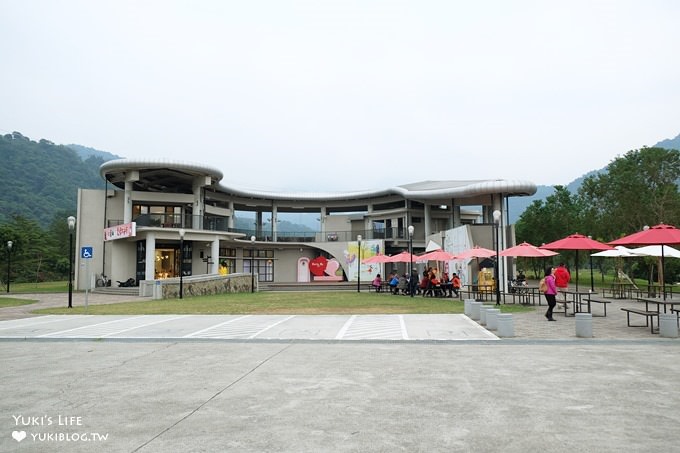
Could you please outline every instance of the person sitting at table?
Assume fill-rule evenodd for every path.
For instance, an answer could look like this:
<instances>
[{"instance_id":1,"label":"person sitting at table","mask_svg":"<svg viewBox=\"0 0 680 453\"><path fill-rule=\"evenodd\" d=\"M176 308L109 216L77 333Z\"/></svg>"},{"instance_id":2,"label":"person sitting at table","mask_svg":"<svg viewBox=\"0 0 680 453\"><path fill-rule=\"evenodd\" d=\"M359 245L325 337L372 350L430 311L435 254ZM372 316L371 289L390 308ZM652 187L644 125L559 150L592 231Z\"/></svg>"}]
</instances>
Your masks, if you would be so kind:
<instances>
[{"instance_id":1,"label":"person sitting at table","mask_svg":"<svg viewBox=\"0 0 680 453\"><path fill-rule=\"evenodd\" d=\"M525 286L527 285L526 281L526 277L522 270L521 269L518 273L516 280L517 285L520 286Z\"/></svg>"},{"instance_id":2,"label":"person sitting at table","mask_svg":"<svg viewBox=\"0 0 680 453\"><path fill-rule=\"evenodd\" d=\"M564 263L560 263L558 267L555 270L554 276L555 278L555 284L558 290L567 291L570 278L570 274ZM567 295L565 292L564 297L564 302L559 304L566 306L567 304Z\"/></svg>"},{"instance_id":3,"label":"person sitting at table","mask_svg":"<svg viewBox=\"0 0 680 453\"><path fill-rule=\"evenodd\" d=\"M399 283L399 278L398 274L395 273L392 277L389 282L390 289L392 294L398 294L398 290L397 287Z\"/></svg>"},{"instance_id":4,"label":"person sitting at table","mask_svg":"<svg viewBox=\"0 0 680 453\"><path fill-rule=\"evenodd\" d=\"M397 287L397 294L401 294L403 295L407 294L407 291L408 283L406 274L404 274L399 277L399 279Z\"/></svg>"},{"instance_id":5,"label":"person sitting at table","mask_svg":"<svg viewBox=\"0 0 680 453\"><path fill-rule=\"evenodd\" d=\"M459 276L455 273L453 273L451 279L451 284L452 292L455 293L456 297L458 297L461 286L461 281Z\"/></svg>"},{"instance_id":6,"label":"person sitting at table","mask_svg":"<svg viewBox=\"0 0 680 453\"><path fill-rule=\"evenodd\" d=\"M375 278L373 279L372 284L376 292L381 292L382 281L381 274L377 274Z\"/></svg>"},{"instance_id":7,"label":"person sitting at table","mask_svg":"<svg viewBox=\"0 0 680 453\"><path fill-rule=\"evenodd\" d=\"M422 278L419 285L420 289L422 292L424 297L431 291L430 286L430 282L429 271L424 269Z\"/></svg>"}]
</instances>

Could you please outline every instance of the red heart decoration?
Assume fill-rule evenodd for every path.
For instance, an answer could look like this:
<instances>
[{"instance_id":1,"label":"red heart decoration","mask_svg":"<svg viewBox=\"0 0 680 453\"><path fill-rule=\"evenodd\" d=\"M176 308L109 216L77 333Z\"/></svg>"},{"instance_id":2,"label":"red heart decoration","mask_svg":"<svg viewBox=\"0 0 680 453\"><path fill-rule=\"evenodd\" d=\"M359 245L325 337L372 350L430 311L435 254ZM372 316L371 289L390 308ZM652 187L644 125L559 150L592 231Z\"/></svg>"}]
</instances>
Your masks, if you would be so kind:
<instances>
[{"instance_id":1,"label":"red heart decoration","mask_svg":"<svg viewBox=\"0 0 680 453\"><path fill-rule=\"evenodd\" d=\"M316 276L324 276L328 261L325 257L319 256L309 262L309 268L311 273Z\"/></svg>"}]
</instances>

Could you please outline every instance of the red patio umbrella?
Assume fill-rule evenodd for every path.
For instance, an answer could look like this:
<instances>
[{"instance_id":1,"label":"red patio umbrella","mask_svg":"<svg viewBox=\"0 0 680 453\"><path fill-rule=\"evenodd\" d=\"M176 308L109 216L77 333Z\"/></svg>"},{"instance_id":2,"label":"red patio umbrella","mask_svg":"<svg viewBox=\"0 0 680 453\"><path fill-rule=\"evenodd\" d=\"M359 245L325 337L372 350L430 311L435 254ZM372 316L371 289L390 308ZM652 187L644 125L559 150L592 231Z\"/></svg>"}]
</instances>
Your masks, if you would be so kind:
<instances>
[{"instance_id":1,"label":"red patio umbrella","mask_svg":"<svg viewBox=\"0 0 680 453\"><path fill-rule=\"evenodd\" d=\"M641 231L610 242L611 245L673 245L680 244L680 230L673 225L660 224L649 228L646 228ZM663 287L664 300L666 299L665 282L663 278L663 273L665 257L662 246L661 263L661 272L659 273Z\"/></svg>"},{"instance_id":2,"label":"red patio umbrella","mask_svg":"<svg viewBox=\"0 0 680 453\"><path fill-rule=\"evenodd\" d=\"M544 257L557 255L559 253L548 250L544 250L527 242L524 242L520 244L513 247L508 248L504 250L499 253L500 256L519 257Z\"/></svg>"},{"instance_id":3,"label":"red patio umbrella","mask_svg":"<svg viewBox=\"0 0 680 453\"><path fill-rule=\"evenodd\" d=\"M539 249L558 250L572 250L576 251L575 263L576 273L576 291L578 291L579 278L578 269L578 250L609 250L613 248L609 245L605 244L583 235L576 233L559 240L540 246ZM592 273L592 264L591 266L591 289L594 289L594 281Z\"/></svg>"}]
</instances>

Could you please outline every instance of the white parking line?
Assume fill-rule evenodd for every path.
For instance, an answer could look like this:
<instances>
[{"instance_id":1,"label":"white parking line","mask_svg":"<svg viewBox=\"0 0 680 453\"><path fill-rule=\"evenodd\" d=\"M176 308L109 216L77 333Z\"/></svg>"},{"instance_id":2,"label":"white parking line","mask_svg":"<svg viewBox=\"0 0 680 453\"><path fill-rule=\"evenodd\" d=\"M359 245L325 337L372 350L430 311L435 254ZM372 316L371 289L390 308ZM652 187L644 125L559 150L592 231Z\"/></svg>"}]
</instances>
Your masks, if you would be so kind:
<instances>
[{"instance_id":1,"label":"white parking line","mask_svg":"<svg viewBox=\"0 0 680 453\"><path fill-rule=\"evenodd\" d=\"M262 333L268 330L277 325L287 321L295 317L295 315L292 315L288 317L270 325L267 327L257 332L248 338L252 339L256 337Z\"/></svg>"},{"instance_id":2,"label":"white parking line","mask_svg":"<svg viewBox=\"0 0 680 453\"><path fill-rule=\"evenodd\" d=\"M185 318L190 315L181 315L183 316L178 316L166 319L157 320L152 322L147 323L135 326L125 329L114 332L109 333L101 336L101 338L107 337L119 334L133 330L158 324L179 319Z\"/></svg>"},{"instance_id":3,"label":"white parking line","mask_svg":"<svg viewBox=\"0 0 680 453\"><path fill-rule=\"evenodd\" d=\"M338 333L334 339L339 340L343 338L347 331L354 321L356 319L357 315L352 315L345 323Z\"/></svg>"},{"instance_id":4,"label":"white parking line","mask_svg":"<svg viewBox=\"0 0 680 453\"><path fill-rule=\"evenodd\" d=\"M19 320L15 320L3 321L3 326L8 323L10 325L5 327L0 327L0 330L4 330L11 329L31 327L39 325L70 320L72 320L72 318L66 316L58 315L49 315L45 316L41 316L36 318L24 318ZM92 317L92 315L82 315L88 317ZM30 321L23 323L18 323L21 321ZM29 322L31 321L41 321L39 322Z\"/></svg>"},{"instance_id":5,"label":"white parking line","mask_svg":"<svg viewBox=\"0 0 680 453\"><path fill-rule=\"evenodd\" d=\"M403 315L399 315L399 319L401 327L402 337L402 339L407 340L409 339L408 333L407 331L405 322L404 317Z\"/></svg>"},{"instance_id":6,"label":"white parking line","mask_svg":"<svg viewBox=\"0 0 680 453\"><path fill-rule=\"evenodd\" d=\"M203 333L234 322L253 316L251 315L245 315L240 317L232 319L216 325L208 327L192 333L186 335L182 338L188 338L199 335Z\"/></svg>"},{"instance_id":7,"label":"white parking line","mask_svg":"<svg viewBox=\"0 0 680 453\"><path fill-rule=\"evenodd\" d=\"M70 332L101 326L119 322L126 321L143 317L145 315L136 316L131 318L125 318L94 324L79 327L42 335L41 335L36 338L48 337L60 335Z\"/></svg>"}]
</instances>

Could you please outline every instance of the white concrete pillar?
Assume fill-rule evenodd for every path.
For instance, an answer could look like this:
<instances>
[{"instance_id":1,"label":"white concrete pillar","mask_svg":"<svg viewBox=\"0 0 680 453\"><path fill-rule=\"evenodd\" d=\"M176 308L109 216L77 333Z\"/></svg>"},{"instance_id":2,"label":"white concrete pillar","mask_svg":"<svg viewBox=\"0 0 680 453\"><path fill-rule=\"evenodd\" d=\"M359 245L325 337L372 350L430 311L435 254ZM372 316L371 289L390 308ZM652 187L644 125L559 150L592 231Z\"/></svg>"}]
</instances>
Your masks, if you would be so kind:
<instances>
[{"instance_id":1,"label":"white concrete pillar","mask_svg":"<svg viewBox=\"0 0 680 453\"><path fill-rule=\"evenodd\" d=\"M211 244L211 250L212 262L210 272L212 274L219 274L219 238L215 237Z\"/></svg>"},{"instance_id":2,"label":"white concrete pillar","mask_svg":"<svg viewBox=\"0 0 680 453\"><path fill-rule=\"evenodd\" d=\"M155 280L155 234L152 232L148 232L146 239L145 264L145 280Z\"/></svg>"}]
</instances>

